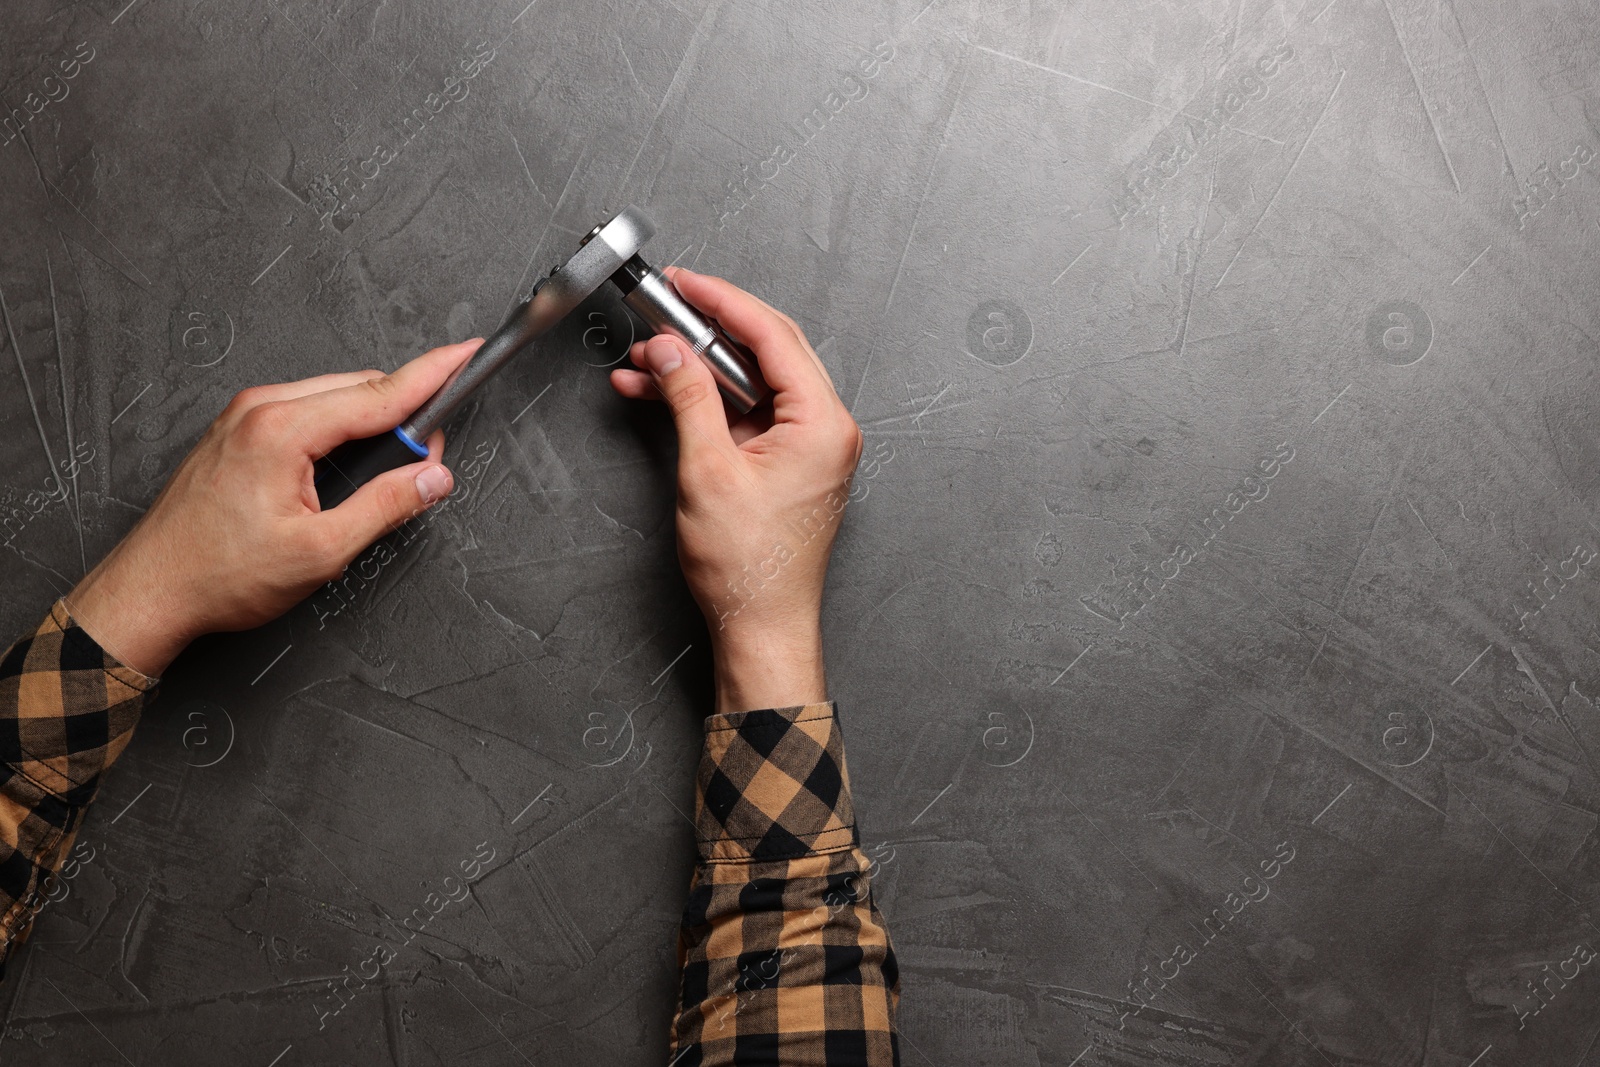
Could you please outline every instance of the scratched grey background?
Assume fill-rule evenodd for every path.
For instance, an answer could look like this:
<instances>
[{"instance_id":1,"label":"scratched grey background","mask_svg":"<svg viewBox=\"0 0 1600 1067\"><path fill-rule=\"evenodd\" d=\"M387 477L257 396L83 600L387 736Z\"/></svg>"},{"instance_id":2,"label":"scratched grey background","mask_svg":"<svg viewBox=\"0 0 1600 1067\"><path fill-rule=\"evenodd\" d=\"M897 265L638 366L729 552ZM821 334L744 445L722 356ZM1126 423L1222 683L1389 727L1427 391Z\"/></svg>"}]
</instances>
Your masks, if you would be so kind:
<instances>
[{"instance_id":1,"label":"scratched grey background","mask_svg":"<svg viewBox=\"0 0 1600 1067\"><path fill-rule=\"evenodd\" d=\"M1596 528L1600 14L1584 0L1287 0L827 3L476 1L460 4L90 0L6 5L0 102L14 116L0 150L5 632L21 633L127 529L227 398L249 384L401 362L433 344L484 333L592 224L632 202L662 227L646 256L728 276L794 314L822 353L869 441L832 570L826 624L862 828L904 971L903 1052L908 1065L1598 1064L1595 974L1600 646L1594 620ZM631 326L605 297L495 382L450 433L461 493L350 580L257 632L203 640L180 660L83 828L81 862L0 986L5 1064L647 1064L664 1062L677 920L691 866L692 773L710 690L705 634L674 566L668 423L610 394L604 372ZM427 923L372 980L332 993L418 907ZM426 903L475 853L492 854L463 903ZM73 472L64 502L44 496L52 468Z\"/></svg>"}]
</instances>

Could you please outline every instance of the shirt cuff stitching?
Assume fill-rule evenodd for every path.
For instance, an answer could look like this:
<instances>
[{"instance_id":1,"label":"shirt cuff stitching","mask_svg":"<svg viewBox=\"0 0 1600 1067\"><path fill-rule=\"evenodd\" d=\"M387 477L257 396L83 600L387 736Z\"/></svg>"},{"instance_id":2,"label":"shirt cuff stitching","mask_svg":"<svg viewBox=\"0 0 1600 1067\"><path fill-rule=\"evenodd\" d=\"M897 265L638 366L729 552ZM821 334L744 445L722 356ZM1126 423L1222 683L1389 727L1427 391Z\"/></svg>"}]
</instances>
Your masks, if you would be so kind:
<instances>
[{"instance_id":1,"label":"shirt cuff stitching","mask_svg":"<svg viewBox=\"0 0 1600 1067\"><path fill-rule=\"evenodd\" d=\"M46 765L51 757L41 758L30 756L22 762L3 761L3 765L36 789L46 796L67 803L70 809L80 809L88 805L67 802L66 793L43 783L25 769L23 763ZM70 789L80 789L95 783L106 770L108 765L103 764L87 778L81 782L64 773L54 772L71 784ZM111 739L112 743L127 734L130 730ZM82 753L68 753L68 755L77 755Z\"/></svg>"},{"instance_id":2,"label":"shirt cuff stitching","mask_svg":"<svg viewBox=\"0 0 1600 1067\"><path fill-rule=\"evenodd\" d=\"M798 718L789 721L796 725L803 723L828 720L835 717L835 713L830 708L828 712L805 718ZM737 731L743 728L745 724L741 723L737 725L711 727L707 729L706 733ZM737 714L748 715L752 712L742 712ZM770 711L775 709L760 709Z\"/></svg>"},{"instance_id":3,"label":"shirt cuff stitching","mask_svg":"<svg viewBox=\"0 0 1600 1067\"><path fill-rule=\"evenodd\" d=\"M713 838L702 839L703 843L756 841L764 839L767 835L763 834L737 837L725 835L719 835ZM808 832L795 834L796 838L814 837L847 831L852 831L856 828L854 822L843 826Z\"/></svg>"},{"instance_id":4,"label":"shirt cuff stitching","mask_svg":"<svg viewBox=\"0 0 1600 1067\"><path fill-rule=\"evenodd\" d=\"M852 843L820 849L813 849L806 852L775 856L756 857L748 854L740 856L712 856L703 858L702 862L706 864L748 863L780 863L817 856L833 855L854 850L857 846Z\"/></svg>"}]
</instances>

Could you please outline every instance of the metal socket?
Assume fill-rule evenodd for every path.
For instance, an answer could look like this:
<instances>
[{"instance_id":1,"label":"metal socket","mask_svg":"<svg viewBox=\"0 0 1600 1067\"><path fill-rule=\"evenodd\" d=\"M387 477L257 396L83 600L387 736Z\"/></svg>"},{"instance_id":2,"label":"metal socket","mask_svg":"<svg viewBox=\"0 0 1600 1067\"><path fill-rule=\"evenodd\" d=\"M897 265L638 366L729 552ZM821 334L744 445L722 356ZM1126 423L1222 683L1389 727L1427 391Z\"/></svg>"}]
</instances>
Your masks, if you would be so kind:
<instances>
[{"instance_id":1,"label":"metal socket","mask_svg":"<svg viewBox=\"0 0 1600 1067\"><path fill-rule=\"evenodd\" d=\"M686 343L708 366L720 389L730 404L742 413L747 413L764 399L770 391L761 376L756 358L748 349L729 338L681 297L668 279L635 254L610 278L622 292L625 304L656 332L674 335Z\"/></svg>"}]
</instances>

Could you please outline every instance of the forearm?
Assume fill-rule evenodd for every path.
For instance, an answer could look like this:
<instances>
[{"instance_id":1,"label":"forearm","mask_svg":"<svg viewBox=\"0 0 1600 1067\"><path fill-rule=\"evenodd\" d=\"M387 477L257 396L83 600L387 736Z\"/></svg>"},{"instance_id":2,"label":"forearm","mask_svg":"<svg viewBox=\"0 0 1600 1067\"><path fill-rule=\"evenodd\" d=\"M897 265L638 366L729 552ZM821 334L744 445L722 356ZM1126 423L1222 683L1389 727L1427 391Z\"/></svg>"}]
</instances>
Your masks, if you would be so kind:
<instances>
[{"instance_id":1,"label":"forearm","mask_svg":"<svg viewBox=\"0 0 1600 1067\"><path fill-rule=\"evenodd\" d=\"M683 918L679 949L683 972L671 1054L698 1047L684 1059L706 1065L778 1062L806 1065L886 1065L898 1062L894 1025L899 975L885 925L871 895L870 862L859 848L840 729L832 704L814 704L711 716L700 770L696 820L701 858Z\"/></svg>"},{"instance_id":2,"label":"forearm","mask_svg":"<svg viewBox=\"0 0 1600 1067\"><path fill-rule=\"evenodd\" d=\"M731 419L718 397L716 380L697 350L667 334L632 346L635 370L615 369L612 383L623 396L662 398L672 412L678 439L678 555L690 588L712 629L717 713L707 719L696 806L700 858L680 934L681 987L673 1031L673 1063L881 1067L898 1062L893 1023L898 988L894 954L870 893L869 863L859 848L836 710L828 701L819 623L828 560L865 439L796 322L724 281L673 268L668 276L681 295L755 353L772 400Z\"/></svg>"},{"instance_id":3,"label":"forearm","mask_svg":"<svg viewBox=\"0 0 1600 1067\"><path fill-rule=\"evenodd\" d=\"M153 696L156 681L124 665L104 651L70 616L64 602L58 602L33 634L18 641L0 657L0 965L44 901L46 879L62 865L103 774L125 748L146 702Z\"/></svg>"}]
</instances>

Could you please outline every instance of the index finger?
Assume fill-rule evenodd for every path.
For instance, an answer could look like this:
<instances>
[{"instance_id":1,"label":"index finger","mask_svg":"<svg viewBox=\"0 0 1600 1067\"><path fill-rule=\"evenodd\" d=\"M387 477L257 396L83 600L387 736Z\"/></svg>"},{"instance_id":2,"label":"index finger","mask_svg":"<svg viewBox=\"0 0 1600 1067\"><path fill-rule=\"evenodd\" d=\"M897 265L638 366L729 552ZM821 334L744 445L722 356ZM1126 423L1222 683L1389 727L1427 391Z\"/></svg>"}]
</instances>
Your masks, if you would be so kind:
<instances>
[{"instance_id":1,"label":"index finger","mask_svg":"<svg viewBox=\"0 0 1600 1067\"><path fill-rule=\"evenodd\" d=\"M375 370L330 373L296 381L276 384L259 387L262 393L261 399L262 403L296 399L303 396L356 384L384 376L382 371Z\"/></svg>"},{"instance_id":2,"label":"index finger","mask_svg":"<svg viewBox=\"0 0 1600 1067\"><path fill-rule=\"evenodd\" d=\"M481 338L436 348L410 361L388 375L360 381L344 387L309 394L275 403L275 408L296 428L309 456L320 457L346 441L373 436L395 428L424 403L482 344Z\"/></svg>"},{"instance_id":3,"label":"index finger","mask_svg":"<svg viewBox=\"0 0 1600 1067\"><path fill-rule=\"evenodd\" d=\"M833 388L836 396L837 391L830 374L814 347L793 317L773 307L772 311L791 328L808 354L812 359L824 380Z\"/></svg>"}]
</instances>

